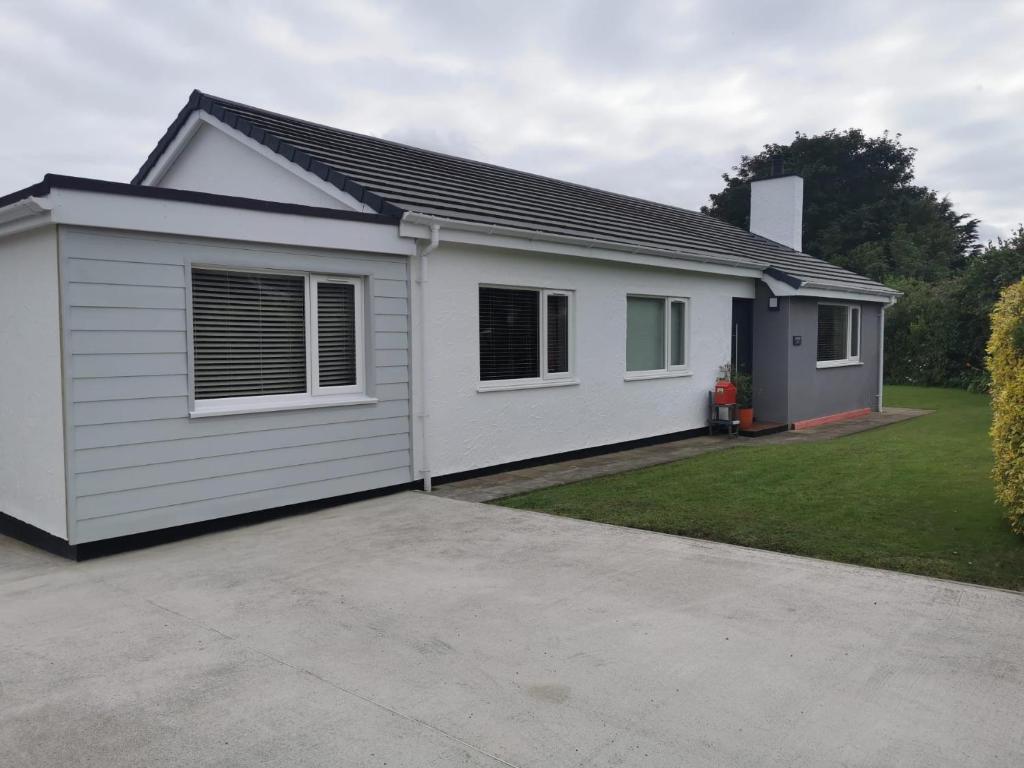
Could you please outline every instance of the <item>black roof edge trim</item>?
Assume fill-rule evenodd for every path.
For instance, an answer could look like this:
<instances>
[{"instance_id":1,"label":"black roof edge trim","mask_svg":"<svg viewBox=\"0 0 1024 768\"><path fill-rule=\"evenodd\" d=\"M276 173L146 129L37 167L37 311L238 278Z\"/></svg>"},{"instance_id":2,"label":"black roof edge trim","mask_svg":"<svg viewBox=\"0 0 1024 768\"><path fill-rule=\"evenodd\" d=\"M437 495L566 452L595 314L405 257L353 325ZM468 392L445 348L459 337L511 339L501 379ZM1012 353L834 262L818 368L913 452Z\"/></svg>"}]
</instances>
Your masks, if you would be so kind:
<instances>
[{"instance_id":1,"label":"black roof edge trim","mask_svg":"<svg viewBox=\"0 0 1024 768\"><path fill-rule=\"evenodd\" d=\"M0 208L4 207L28 198L36 196L44 196L49 194L51 188L46 176L42 181L0 197Z\"/></svg>"},{"instance_id":2,"label":"black roof edge trim","mask_svg":"<svg viewBox=\"0 0 1024 768\"><path fill-rule=\"evenodd\" d=\"M393 215L326 208L238 197L186 190L144 186L96 179L55 174L46 174L41 182L0 198L0 207L10 204L29 197L46 195L54 188L201 204L239 209L379 224L396 224L401 215Z\"/></svg>"},{"instance_id":3,"label":"black roof edge trim","mask_svg":"<svg viewBox=\"0 0 1024 768\"><path fill-rule=\"evenodd\" d=\"M148 156L139 170L131 180L130 184L140 184L149 173L174 139L179 131L193 111L200 108L203 100L208 98L198 90L193 90L187 102L170 125L153 150Z\"/></svg>"},{"instance_id":4,"label":"black roof edge trim","mask_svg":"<svg viewBox=\"0 0 1024 768\"><path fill-rule=\"evenodd\" d=\"M798 290L805 282L778 268L773 266L770 266L764 269L764 274L785 283Z\"/></svg>"},{"instance_id":5,"label":"black roof edge trim","mask_svg":"<svg viewBox=\"0 0 1024 768\"><path fill-rule=\"evenodd\" d=\"M374 209L379 215L392 219L399 217L406 211L377 195L343 174L335 172L320 161L269 132L256 126L222 101L195 89L185 105L131 181L131 185L140 185L175 138L193 111L200 109L206 111L221 122L241 132L299 167L323 179L345 193Z\"/></svg>"}]
</instances>

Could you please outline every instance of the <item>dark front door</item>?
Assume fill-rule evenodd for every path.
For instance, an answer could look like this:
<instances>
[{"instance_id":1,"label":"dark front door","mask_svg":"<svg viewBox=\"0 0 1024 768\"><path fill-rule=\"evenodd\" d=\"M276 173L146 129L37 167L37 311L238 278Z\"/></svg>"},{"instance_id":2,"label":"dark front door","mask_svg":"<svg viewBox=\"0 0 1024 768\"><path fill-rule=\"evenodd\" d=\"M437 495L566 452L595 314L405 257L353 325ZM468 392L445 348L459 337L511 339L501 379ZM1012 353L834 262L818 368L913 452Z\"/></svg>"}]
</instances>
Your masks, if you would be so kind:
<instances>
[{"instance_id":1,"label":"dark front door","mask_svg":"<svg viewBox=\"0 0 1024 768\"><path fill-rule=\"evenodd\" d=\"M731 362L733 371L739 374L750 375L752 370L752 334L753 300L734 298L732 304Z\"/></svg>"}]
</instances>

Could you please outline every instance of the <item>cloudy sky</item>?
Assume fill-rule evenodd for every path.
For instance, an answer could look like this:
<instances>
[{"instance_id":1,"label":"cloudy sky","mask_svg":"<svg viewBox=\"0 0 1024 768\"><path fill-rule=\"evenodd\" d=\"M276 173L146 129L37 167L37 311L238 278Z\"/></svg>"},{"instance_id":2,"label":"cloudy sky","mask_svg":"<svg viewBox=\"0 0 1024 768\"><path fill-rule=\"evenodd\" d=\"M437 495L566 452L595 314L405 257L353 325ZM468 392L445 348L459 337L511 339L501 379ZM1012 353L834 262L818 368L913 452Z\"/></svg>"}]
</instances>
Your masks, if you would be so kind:
<instances>
[{"instance_id":1,"label":"cloudy sky","mask_svg":"<svg viewBox=\"0 0 1024 768\"><path fill-rule=\"evenodd\" d=\"M692 0L688 2L605 1L359 0L264 2L260 0L0 0L0 76L3 98L0 194L27 186L48 171L128 181L194 88L328 124L696 209L721 187L720 174L767 142L787 142L794 132L859 127L873 135L889 128L918 150L918 180L951 197L958 209L982 218L984 238L1006 233L1024 218L1024 0L897 0L882 2Z\"/></svg>"}]
</instances>

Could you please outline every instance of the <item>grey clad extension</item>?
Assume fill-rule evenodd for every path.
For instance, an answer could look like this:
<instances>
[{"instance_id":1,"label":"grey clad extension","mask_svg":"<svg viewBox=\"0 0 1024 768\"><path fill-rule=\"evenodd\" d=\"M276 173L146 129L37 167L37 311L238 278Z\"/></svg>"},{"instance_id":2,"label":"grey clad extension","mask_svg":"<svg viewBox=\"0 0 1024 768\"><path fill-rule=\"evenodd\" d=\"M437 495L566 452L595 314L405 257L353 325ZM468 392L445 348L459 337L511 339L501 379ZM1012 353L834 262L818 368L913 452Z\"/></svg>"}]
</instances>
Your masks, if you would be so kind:
<instances>
[{"instance_id":1,"label":"grey clad extension","mask_svg":"<svg viewBox=\"0 0 1024 768\"><path fill-rule=\"evenodd\" d=\"M690 211L354 134L195 92L130 184L56 176L0 199L0 528L69 555L97 542L297 504L395 488L425 487L452 475L553 455L693 432L704 425L707 393L724 362L753 373L756 418L798 427L880 408L884 312L898 292L800 252L802 181L789 175L753 183L751 233Z\"/></svg>"}]
</instances>

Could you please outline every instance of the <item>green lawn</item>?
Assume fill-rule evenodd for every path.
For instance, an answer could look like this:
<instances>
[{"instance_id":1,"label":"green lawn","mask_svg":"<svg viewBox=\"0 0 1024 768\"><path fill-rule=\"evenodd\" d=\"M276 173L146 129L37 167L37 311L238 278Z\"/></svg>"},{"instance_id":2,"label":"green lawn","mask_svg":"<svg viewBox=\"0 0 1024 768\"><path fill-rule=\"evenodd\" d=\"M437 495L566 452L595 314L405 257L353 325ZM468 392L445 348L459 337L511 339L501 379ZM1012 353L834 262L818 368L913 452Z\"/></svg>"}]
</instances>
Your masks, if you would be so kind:
<instances>
[{"instance_id":1,"label":"green lawn","mask_svg":"<svg viewBox=\"0 0 1024 768\"><path fill-rule=\"evenodd\" d=\"M888 405L936 409L932 415L831 441L798 445L751 445L670 464L516 496L496 502L502 505L815 557L1024 590L1024 538L1013 535L994 500L990 471L992 462L987 433L991 411L987 396L952 390L911 387L887 387Z\"/></svg>"}]
</instances>

